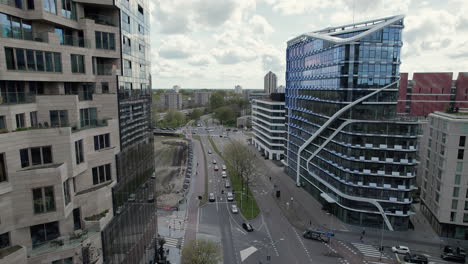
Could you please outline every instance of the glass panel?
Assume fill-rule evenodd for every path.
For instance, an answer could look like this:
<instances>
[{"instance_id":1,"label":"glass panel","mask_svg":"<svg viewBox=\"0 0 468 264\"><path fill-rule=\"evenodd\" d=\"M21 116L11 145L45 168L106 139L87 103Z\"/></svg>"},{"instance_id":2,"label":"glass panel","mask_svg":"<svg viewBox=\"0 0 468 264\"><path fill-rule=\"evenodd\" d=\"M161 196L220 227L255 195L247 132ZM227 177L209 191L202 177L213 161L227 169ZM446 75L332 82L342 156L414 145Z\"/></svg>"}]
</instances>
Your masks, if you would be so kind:
<instances>
[{"instance_id":1,"label":"glass panel","mask_svg":"<svg viewBox=\"0 0 468 264\"><path fill-rule=\"evenodd\" d=\"M104 182L105 182L105 171L104 166L100 166L98 167L99 169L99 179L101 183Z\"/></svg>"},{"instance_id":2,"label":"glass panel","mask_svg":"<svg viewBox=\"0 0 468 264\"><path fill-rule=\"evenodd\" d=\"M106 181L110 181L111 179L111 168L110 164L106 164L105 166L106 176Z\"/></svg>"},{"instance_id":3,"label":"glass panel","mask_svg":"<svg viewBox=\"0 0 468 264\"><path fill-rule=\"evenodd\" d=\"M114 50L115 48L115 34L113 33L109 33L109 49L110 49Z\"/></svg>"},{"instance_id":4,"label":"glass panel","mask_svg":"<svg viewBox=\"0 0 468 264\"><path fill-rule=\"evenodd\" d=\"M28 149L21 149L20 152L21 167L23 168L28 167L30 163L29 162L29 153Z\"/></svg>"},{"instance_id":5,"label":"glass panel","mask_svg":"<svg viewBox=\"0 0 468 264\"><path fill-rule=\"evenodd\" d=\"M61 110L60 112L59 110L60 124L62 127L68 126L68 111L66 110Z\"/></svg>"},{"instance_id":6,"label":"glass panel","mask_svg":"<svg viewBox=\"0 0 468 264\"><path fill-rule=\"evenodd\" d=\"M1 13L0 14L0 27L1 33L3 37L12 37L11 21L9 16L5 14Z\"/></svg>"},{"instance_id":7,"label":"glass panel","mask_svg":"<svg viewBox=\"0 0 468 264\"><path fill-rule=\"evenodd\" d=\"M56 5L56 0L43 0L46 1L50 1L50 12L56 14L57 14Z\"/></svg>"},{"instance_id":8,"label":"glass panel","mask_svg":"<svg viewBox=\"0 0 468 264\"><path fill-rule=\"evenodd\" d=\"M34 71L36 70L35 65L35 60L34 51L32 50L26 50L27 66L28 70L30 71Z\"/></svg>"},{"instance_id":9,"label":"glass panel","mask_svg":"<svg viewBox=\"0 0 468 264\"><path fill-rule=\"evenodd\" d=\"M33 39L32 30L32 26L30 21L24 21L23 19L22 24L23 32L23 36L25 40L31 40Z\"/></svg>"},{"instance_id":10,"label":"glass panel","mask_svg":"<svg viewBox=\"0 0 468 264\"><path fill-rule=\"evenodd\" d=\"M75 73L78 71L77 62L77 55L71 55L71 64L72 72Z\"/></svg>"},{"instance_id":11,"label":"glass panel","mask_svg":"<svg viewBox=\"0 0 468 264\"><path fill-rule=\"evenodd\" d=\"M33 189L33 197L34 213L43 213L44 211L44 205L42 197L42 188L36 188L38 189Z\"/></svg>"},{"instance_id":12,"label":"glass panel","mask_svg":"<svg viewBox=\"0 0 468 264\"><path fill-rule=\"evenodd\" d=\"M50 52L45 52L46 71L49 72L53 72L53 66L52 57L52 53Z\"/></svg>"},{"instance_id":13,"label":"glass panel","mask_svg":"<svg viewBox=\"0 0 468 264\"><path fill-rule=\"evenodd\" d=\"M98 174L97 167L96 167L92 169L93 179L93 183L94 185L99 184Z\"/></svg>"},{"instance_id":14,"label":"glass panel","mask_svg":"<svg viewBox=\"0 0 468 264\"><path fill-rule=\"evenodd\" d=\"M96 31L95 34L96 47L97 49L101 49L102 47L102 45L101 32Z\"/></svg>"},{"instance_id":15,"label":"glass panel","mask_svg":"<svg viewBox=\"0 0 468 264\"><path fill-rule=\"evenodd\" d=\"M79 55L78 58L78 71L81 73L85 73L84 58L84 56L83 55Z\"/></svg>"},{"instance_id":16,"label":"glass panel","mask_svg":"<svg viewBox=\"0 0 468 264\"><path fill-rule=\"evenodd\" d=\"M10 241L9 233L7 231L6 233L0 234L0 249L4 248L9 247L11 246Z\"/></svg>"},{"instance_id":17,"label":"glass panel","mask_svg":"<svg viewBox=\"0 0 468 264\"><path fill-rule=\"evenodd\" d=\"M50 113L50 118L51 126L54 127L59 125L58 113L59 112L55 110L51 110Z\"/></svg>"},{"instance_id":18,"label":"glass panel","mask_svg":"<svg viewBox=\"0 0 468 264\"><path fill-rule=\"evenodd\" d=\"M108 44L108 33L104 33L103 31L102 36L102 47L105 49L109 49Z\"/></svg>"},{"instance_id":19,"label":"glass panel","mask_svg":"<svg viewBox=\"0 0 468 264\"><path fill-rule=\"evenodd\" d=\"M9 70L14 70L16 69L14 57L14 53L12 48L5 48L6 63L8 71Z\"/></svg>"},{"instance_id":20,"label":"glass panel","mask_svg":"<svg viewBox=\"0 0 468 264\"><path fill-rule=\"evenodd\" d=\"M16 49L16 54L17 64L18 70L26 70L26 64L25 60L24 51L23 49Z\"/></svg>"},{"instance_id":21,"label":"glass panel","mask_svg":"<svg viewBox=\"0 0 468 264\"><path fill-rule=\"evenodd\" d=\"M40 165L42 164L41 153L41 148L39 147L35 147L30 149L31 155L32 166L33 165Z\"/></svg>"},{"instance_id":22,"label":"glass panel","mask_svg":"<svg viewBox=\"0 0 468 264\"><path fill-rule=\"evenodd\" d=\"M45 187L44 190L44 194L45 194L44 198L45 206L45 210L46 212L55 211L55 204L54 195L54 191L52 186L48 187Z\"/></svg>"},{"instance_id":23,"label":"glass panel","mask_svg":"<svg viewBox=\"0 0 468 264\"><path fill-rule=\"evenodd\" d=\"M35 51L36 53L36 62L37 70L40 71L44 71L44 63L43 52L41 51Z\"/></svg>"},{"instance_id":24,"label":"glass panel","mask_svg":"<svg viewBox=\"0 0 468 264\"><path fill-rule=\"evenodd\" d=\"M7 180L6 168L5 163L5 156L4 154L0 154L0 182L8 181Z\"/></svg>"},{"instance_id":25,"label":"glass panel","mask_svg":"<svg viewBox=\"0 0 468 264\"><path fill-rule=\"evenodd\" d=\"M59 53L53 53L54 57L54 64L55 72L62 72L61 58L61 54Z\"/></svg>"},{"instance_id":26,"label":"glass panel","mask_svg":"<svg viewBox=\"0 0 468 264\"><path fill-rule=\"evenodd\" d=\"M52 163L52 154L51 147L49 146L45 147L42 147L42 151L43 159L44 164Z\"/></svg>"},{"instance_id":27,"label":"glass panel","mask_svg":"<svg viewBox=\"0 0 468 264\"><path fill-rule=\"evenodd\" d=\"M14 17L10 17L11 19L12 24L12 28L13 38L22 39L21 21L19 18Z\"/></svg>"}]
</instances>

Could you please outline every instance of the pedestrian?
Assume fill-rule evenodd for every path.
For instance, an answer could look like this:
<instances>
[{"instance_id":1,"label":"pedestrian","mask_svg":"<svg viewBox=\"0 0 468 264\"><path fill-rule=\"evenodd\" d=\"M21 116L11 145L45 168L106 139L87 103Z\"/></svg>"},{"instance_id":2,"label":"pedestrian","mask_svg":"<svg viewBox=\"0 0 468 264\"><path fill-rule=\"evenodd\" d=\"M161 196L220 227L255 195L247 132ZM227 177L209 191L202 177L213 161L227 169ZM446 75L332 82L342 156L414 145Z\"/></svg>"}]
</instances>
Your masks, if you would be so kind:
<instances>
[{"instance_id":1,"label":"pedestrian","mask_svg":"<svg viewBox=\"0 0 468 264\"><path fill-rule=\"evenodd\" d=\"M271 181L271 176L269 176L269 180Z\"/></svg>"},{"instance_id":2,"label":"pedestrian","mask_svg":"<svg viewBox=\"0 0 468 264\"><path fill-rule=\"evenodd\" d=\"M360 239L360 241L363 242L363 236L361 234Z\"/></svg>"},{"instance_id":3,"label":"pedestrian","mask_svg":"<svg viewBox=\"0 0 468 264\"><path fill-rule=\"evenodd\" d=\"M366 232L365 233L365 229L363 229L362 234L362 236L364 236Z\"/></svg>"},{"instance_id":4,"label":"pedestrian","mask_svg":"<svg viewBox=\"0 0 468 264\"><path fill-rule=\"evenodd\" d=\"M310 227L312 223L310 219L309 223Z\"/></svg>"}]
</instances>

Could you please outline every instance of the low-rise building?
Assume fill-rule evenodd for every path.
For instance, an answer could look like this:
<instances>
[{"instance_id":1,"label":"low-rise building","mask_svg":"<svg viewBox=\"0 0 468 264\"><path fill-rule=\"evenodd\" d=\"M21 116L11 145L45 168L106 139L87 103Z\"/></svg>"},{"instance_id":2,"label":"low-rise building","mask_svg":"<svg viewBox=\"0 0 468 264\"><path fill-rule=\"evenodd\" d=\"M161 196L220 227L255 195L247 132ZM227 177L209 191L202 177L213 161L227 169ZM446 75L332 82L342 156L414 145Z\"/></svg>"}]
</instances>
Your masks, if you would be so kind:
<instances>
[{"instance_id":1,"label":"low-rise building","mask_svg":"<svg viewBox=\"0 0 468 264\"><path fill-rule=\"evenodd\" d=\"M424 129L419 156L421 161L418 171L419 182L421 182L421 211L427 218L429 222L437 233L441 236L459 239L468 239L468 157L467 148L468 126L468 113L454 113L436 112L429 115L428 122Z\"/></svg>"},{"instance_id":2,"label":"low-rise building","mask_svg":"<svg viewBox=\"0 0 468 264\"><path fill-rule=\"evenodd\" d=\"M264 155L270 159L279 160L283 159L286 136L285 105L284 94L272 93L270 99L257 99L252 101L252 126L254 134L253 143L258 150L264 153Z\"/></svg>"}]
</instances>

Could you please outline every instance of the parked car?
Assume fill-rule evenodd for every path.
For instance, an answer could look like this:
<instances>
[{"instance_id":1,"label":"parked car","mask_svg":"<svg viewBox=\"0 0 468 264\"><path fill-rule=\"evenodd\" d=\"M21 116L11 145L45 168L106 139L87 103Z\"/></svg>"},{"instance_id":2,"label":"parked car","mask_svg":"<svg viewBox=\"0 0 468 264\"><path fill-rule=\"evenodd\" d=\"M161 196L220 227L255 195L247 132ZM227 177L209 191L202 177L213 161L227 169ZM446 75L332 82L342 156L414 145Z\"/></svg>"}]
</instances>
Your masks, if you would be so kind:
<instances>
[{"instance_id":1,"label":"parked car","mask_svg":"<svg viewBox=\"0 0 468 264\"><path fill-rule=\"evenodd\" d=\"M227 175L226 171L222 171L221 174L222 178L226 178L227 176Z\"/></svg>"},{"instance_id":2,"label":"parked car","mask_svg":"<svg viewBox=\"0 0 468 264\"><path fill-rule=\"evenodd\" d=\"M228 192L227 195L227 200L229 201L233 201L234 199L233 193L232 192Z\"/></svg>"},{"instance_id":3,"label":"parked car","mask_svg":"<svg viewBox=\"0 0 468 264\"><path fill-rule=\"evenodd\" d=\"M216 199L215 198L214 193L210 193L209 196L209 201L211 202L215 202Z\"/></svg>"},{"instance_id":4,"label":"parked car","mask_svg":"<svg viewBox=\"0 0 468 264\"><path fill-rule=\"evenodd\" d=\"M428 260L426 256L418 254L408 254L404 256L404 261L407 262L417 264L427 264L428 262Z\"/></svg>"},{"instance_id":5,"label":"parked car","mask_svg":"<svg viewBox=\"0 0 468 264\"><path fill-rule=\"evenodd\" d=\"M242 227L248 232L252 232L253 230L253 226L252 228L251 224L247 223L244 222L242 225Z\"/></svg>"},{"instance_id":6,"label":"parked car","mask_svg":"<svg viewBox=\"0 0 468 264\"><path fill-rule=\"evenodd\" d=\"M232 213L237 214L238 212L238 208L234 203L233 205L232 203L231 208Z\"/></svg>"},{"instance_id":7,"label":"parked car","mask_svg":"<svg viewBox=\"0 0 468 264\"><path fill-rule=\"evenodd\" d=\"M225 188L230 188L231 186L229 181L227 179L225 183Z\"/></svg>"},{"instance_id":8,"label":"parked car","mask_svg":"<svg viewBox=\"0 0 468 264\"><path fill-rule=\"evenodd\" d=\"M399 245L400 246L396 246L392 247L392 252L395 253L402 254L406 254L410 253L410 251L408 247Z\"/></svg>"}]
</instances>

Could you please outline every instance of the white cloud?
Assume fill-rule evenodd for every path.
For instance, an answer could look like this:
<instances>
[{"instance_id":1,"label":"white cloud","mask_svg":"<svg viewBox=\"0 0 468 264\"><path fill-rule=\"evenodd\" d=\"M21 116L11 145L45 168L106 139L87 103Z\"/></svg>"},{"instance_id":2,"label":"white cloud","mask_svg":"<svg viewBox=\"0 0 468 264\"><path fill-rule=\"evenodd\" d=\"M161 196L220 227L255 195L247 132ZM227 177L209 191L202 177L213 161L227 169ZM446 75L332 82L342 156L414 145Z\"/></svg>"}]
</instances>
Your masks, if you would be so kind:
<instances>
[{"instance_id":1,"label":"white cloud","mask_svg":"<svg viewBox=\"0 0 468 264\"><path fill-rule=\"evenodd\" d=\"M161 41L161 46L159 50L159 55L164 58L171 59L182 59L190 57L199 50L200 46L198 42L186 36L178 35L165 38Z\"/></svg>"},{"instance_id":2,"label":"white cloud","mask_svg":"<svg viewBox=\"0 0 468 264\"><path fill-rule=\"evenodd\" d=\"M187 62L191 65L196 66L205 66L210 64L213 63L213 59L212 56L206 55L197 55L193 57Z\"/></svg>"}]
</instances>

